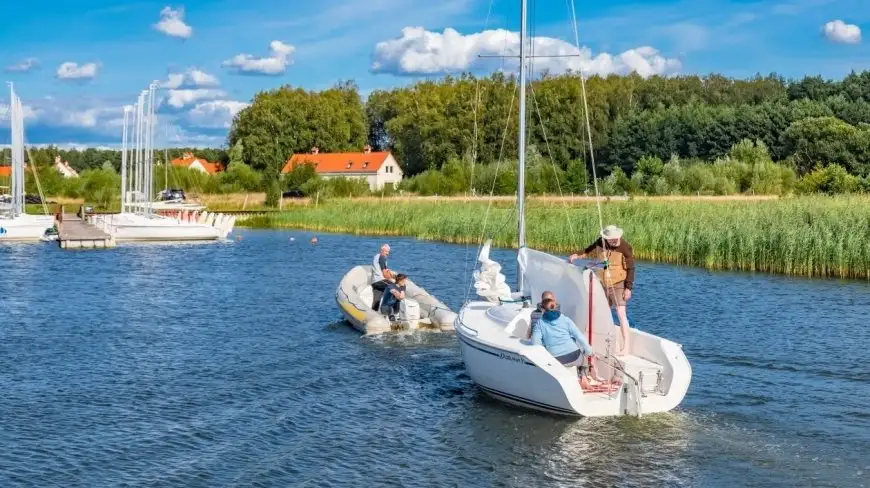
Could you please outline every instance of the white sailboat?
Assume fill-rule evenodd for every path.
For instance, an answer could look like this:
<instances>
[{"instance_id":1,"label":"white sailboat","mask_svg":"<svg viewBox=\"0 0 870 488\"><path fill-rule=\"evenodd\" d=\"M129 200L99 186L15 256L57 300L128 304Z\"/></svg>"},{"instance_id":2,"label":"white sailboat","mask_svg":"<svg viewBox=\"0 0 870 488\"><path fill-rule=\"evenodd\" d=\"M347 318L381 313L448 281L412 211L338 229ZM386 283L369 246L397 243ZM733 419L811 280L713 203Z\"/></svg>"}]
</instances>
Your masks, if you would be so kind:
<instances>
[{"instance_id":1,"label":"white sailboat","mask_svg":"<svg viewBox=\"0 0 870 488\"><path fill-rule=\"evenodd\" d=\"M165 209L152 200L153 185L155 109L156 84L152 84L140 94L134 111L129 107L125 107L122 138L121 191L121 214L93 216L94 223L113 236L116 241L214 241L226 238L232 231L235 221L234 216L204 212L179 211L175 216L158 215L156 211ZM133 140L128 137L131 118L135 129Z\"/></svg>"},{"instance_id":2,"label":"white sailboat","mask_svg":"<svg viewBox=\"0 0 870 488\"><path fill-rule=\"evenodd\" d=\"M475 287L481 300L467 302L460 310L455 328L466 369L471 378L480 388L493 397L511 404L562 415L592 417L634 415L668 411L679 405L686 393L691 379L691 367L680 345L669 340L632 328L630 355L615 357L611 351L616 349L615 326L602 284L592 270L579 268L560 258L528 248L525 244L524 191L526 128L527 39L526 0L521 0L518 196L518 291L512 293L498 264L489 258L490 240L484 244L478 256L479 268L475 273ZM594 353L601 357L596 362L596 375L609 381L596 388L581 388L576 367L565 367L542 346L532 345L528 339L532 310L530 297L540 297L544 291L553 291L560 302L562 313L572 319L590 340Z\"/></svg>"},{"instance_id":3,"label":"white sailboat","mask_svg":"<svg viewBox=\"0 0 870 488\"><path fill-rule=\"evenodd\" d=\"M0 242L9 241L40 241L48 229L54 225L54 217L49 215L31 215L26 213L25 202L24 155L25 151L23 115L24 113L21 101L15 93L14 88L10 82L10 105L11 151L10 194L7 201L0 203Z\"/></svg>"}]
</instances>

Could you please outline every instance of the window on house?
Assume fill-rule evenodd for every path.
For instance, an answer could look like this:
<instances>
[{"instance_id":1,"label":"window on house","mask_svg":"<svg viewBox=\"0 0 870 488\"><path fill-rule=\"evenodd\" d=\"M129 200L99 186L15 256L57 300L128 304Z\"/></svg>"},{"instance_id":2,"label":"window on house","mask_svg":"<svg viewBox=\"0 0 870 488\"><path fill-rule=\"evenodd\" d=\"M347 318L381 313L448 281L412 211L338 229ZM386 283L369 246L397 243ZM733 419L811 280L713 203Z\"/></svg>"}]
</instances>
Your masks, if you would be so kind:
<instances>
[{"instance_id":1,"label":"window on house","mask_svg":"<svg viewBox=\"0 0 870 488\"><path fill-rule=\"evenodd\" d=\"M352 165L352 162L348 162L346 166L346 169L350 169Z\"/></svg>"},{"instance_id":2,"label":"window on house","mask_svg":"<svg viewBox=\"0 0 870 488\"><path fill-rule=\"evenodd\" d=\"M363 168L367 168L369 164L369 162L364 162L362 166Z\"/></svg>"}]
</instances>

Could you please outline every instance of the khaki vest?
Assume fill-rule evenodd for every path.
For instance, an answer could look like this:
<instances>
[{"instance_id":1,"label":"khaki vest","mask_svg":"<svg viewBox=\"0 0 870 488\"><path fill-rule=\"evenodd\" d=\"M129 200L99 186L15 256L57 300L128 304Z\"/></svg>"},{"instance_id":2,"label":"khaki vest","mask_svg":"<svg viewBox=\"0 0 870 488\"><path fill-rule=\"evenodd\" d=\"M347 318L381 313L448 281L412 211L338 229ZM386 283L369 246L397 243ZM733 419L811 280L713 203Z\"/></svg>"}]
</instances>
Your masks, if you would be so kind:
<instances>
[{"instance_id":1,"label":"khaki vest","mask_svg":"<svg viewBox=\"0 0 870 488\"><path fill-rule=\"evenodd\" d=\"M605 250L598 247L592 253L597 259L602 260L606 259L608 262L608 269L600 269L596 270L596 274L605 286L612 286L624 282L627 277L626 262L625 255L617 250Z\"/></svg>"}]
</instances>

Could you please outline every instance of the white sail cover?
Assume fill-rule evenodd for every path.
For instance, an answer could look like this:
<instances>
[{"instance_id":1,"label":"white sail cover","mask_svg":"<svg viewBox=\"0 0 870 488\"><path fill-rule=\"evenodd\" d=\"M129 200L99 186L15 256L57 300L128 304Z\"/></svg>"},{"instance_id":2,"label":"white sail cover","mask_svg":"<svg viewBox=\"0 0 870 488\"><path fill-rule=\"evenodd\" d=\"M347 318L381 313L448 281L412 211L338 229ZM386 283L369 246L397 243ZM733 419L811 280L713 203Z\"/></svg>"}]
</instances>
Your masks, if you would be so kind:
<instances>
[{"instance_id":1,"label":"white sail cover","mask_svg":"<svg viewBox=\"0 0 870 488\"><path fill-rule=\"evenodd\" d=\"M491 240L487 240L482 247L478 257L480 265L479 269L474 272L475 288L477 295L490 302L497 303L501 300L511 300L512 296L510 287L506 283L505 275L501 273L501 265L489 258L489 252L491 245Z\"/></svg>"},{"instance_id":2,"label":"white sail cover","mask_svg":"<svg viewBox=\"0 0 870 488\"><path fill-rule=\"evenodd\" d=\"M592 311L593 339L592 344L596 352L603 351L604 339L613 332L613 320L603 288L594 273L571 264L565 260L545 253L527 248L522 248L518 254L518 263L524 278L525 290L531 297L533 303L537 303L544 291L550 291L554 293L559 304L561 312L573 320L580 330L588 335L589 311L588 313L589 297L587 289L591 275L593 295Z\"/></svg>"}]
</instances>

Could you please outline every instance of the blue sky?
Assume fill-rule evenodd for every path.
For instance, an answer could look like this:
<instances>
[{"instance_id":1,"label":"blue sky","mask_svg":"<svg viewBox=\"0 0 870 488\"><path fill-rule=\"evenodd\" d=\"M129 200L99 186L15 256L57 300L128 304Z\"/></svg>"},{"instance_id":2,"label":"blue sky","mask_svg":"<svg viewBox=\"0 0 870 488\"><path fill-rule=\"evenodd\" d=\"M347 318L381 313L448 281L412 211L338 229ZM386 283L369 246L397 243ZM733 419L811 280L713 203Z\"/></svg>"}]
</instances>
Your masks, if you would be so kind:
<instances>
[{"instance_id":1,"label":"blue sky","mask_svg":"<svg viewBox=\"0 0 870 488\"><path fill-rule=\"evenodd\" d=\"M478 54L497 54L514 50L519 22L518 0L322 0L315 2L259 0L189 0L182 4L142 1L119 6L111 0L12 2L5 7L7 21L0 33L0 64L6 81L12 81L26 108L27 142L117 147L120 142L122 110L154 79L162 82L158 144L221 146L233 114L245 106L255 92L287 84L313 89L327 88L339 80L355 79L364 95L375 89L410 83L419 78L469 70L482 72L493 69L493 61L483 62ZM838 79L852 70L870 69L870 4L865 0L647 0L613 0L609 2L580 2L576 3L582 57L542 60L539 64L553 70L578 68L597 73L639 71L642 75L719 72L740 78L773 71L792 78L814 73ZM566 0L534 0L533 4L537 53L576 53ZM7 90L0 95L0 144L8 143Z\"/></svg>"}]
</instances>

